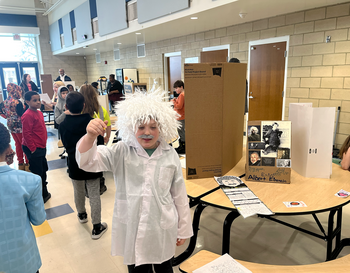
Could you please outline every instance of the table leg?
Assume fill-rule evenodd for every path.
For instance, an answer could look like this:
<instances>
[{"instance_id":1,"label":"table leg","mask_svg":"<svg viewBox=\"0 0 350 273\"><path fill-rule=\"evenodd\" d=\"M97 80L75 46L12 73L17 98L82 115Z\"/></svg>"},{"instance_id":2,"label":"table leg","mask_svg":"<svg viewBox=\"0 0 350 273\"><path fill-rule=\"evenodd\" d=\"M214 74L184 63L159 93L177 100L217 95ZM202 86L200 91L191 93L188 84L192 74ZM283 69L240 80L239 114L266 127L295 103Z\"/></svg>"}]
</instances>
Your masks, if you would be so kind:
<instances>
[{"instance_id":1,"label":"table leg","mask_svg":"<svg viewBox=\"0 0 350 273\"><path fill-rule=\"evenodd\" d=\"M222 253L223 255L227 253L229 253L230 243L230 231L232 223L236 218L240 216L239 212L237 210L233 210L226 216L223 227L223 232L222 249Z\"/></svg>"},{"instance_id":2,"label":"table leg","mask_svg":"<svg viewBox=\"0 0 350 273\"><path fill-rule=\"evenodd\" d=\"M208 206L202 203L199 203L195 211L193 218L193 225L192 223L193 229L193 235L190 239L190 242L186 250L178 256L174 258L173 266L177 266L191 256L195 248L199 227L200 218L202 211Z\"/></svg>"},{"instance_id":3,"label":"table leg","mask_svg":"<svg viewBox=\"0 0 350 273\"><path fill-rule=\"evenodd\" d=\"M327 238L327 254L326 261L332 260L337 258L337 257L343 248L345 246L349 246L350 244L350 238L345 239L341 240L342 215L342 207L339 208L331 211L330 211L328 219L328 234L326 240ZM334 230L334 217L337 212L336 228ZM335 246L333 250L333 240L335 237Z\"/></svg>"}]
</instances>

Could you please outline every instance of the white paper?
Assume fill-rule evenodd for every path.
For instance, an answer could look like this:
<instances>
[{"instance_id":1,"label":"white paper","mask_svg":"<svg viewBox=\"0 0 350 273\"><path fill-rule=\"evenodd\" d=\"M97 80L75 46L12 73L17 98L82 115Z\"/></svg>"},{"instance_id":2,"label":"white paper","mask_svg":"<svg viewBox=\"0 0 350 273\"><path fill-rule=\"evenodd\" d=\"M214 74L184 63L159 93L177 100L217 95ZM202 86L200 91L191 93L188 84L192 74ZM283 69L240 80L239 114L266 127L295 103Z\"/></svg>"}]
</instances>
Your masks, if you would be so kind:
<instances>
[{"instance_id":1,"label":"white paper","mask_svg":"<svg viewBox=\"0 0 350 273\"><path fill-rule=\"evenodd\" d=\"M308 105L301 105L294 103L289 105L289 119L292 123L292 155L293 161L292 168L301 175L306 177L321 178L330 178L332 171L332 154L333 138L335 115L335 107L325 107L313 108Z\"/></svg>"},{"instance_id":2,"label":"white paper","mask_svg":"<svg viewBox=\"0 0 350 273\"><path fill-rule=\"evenodd\" d=\"M180 160L180 161L182 168L186 169L186 158L185 157L181 159Z\"/></svg>"},{"instance_id":3,"label":"white paper","mask_svg":"<svg viewBox=\"0 0 350 273\"><path fill-rule=\"evenodd\" d=\"M42 93L44 94L39 94L40 96L41 101L43 101L48 104L52 103L51 102L51 100L47 93Z\"/></svg>"},{"instance_id":4,"label":"white paper","mask_svg":"<svg viewBox=\"0 0 350 273\"><path fill-rule=\"evenodd\" d=\"M214 177L217 182L221 187L221 188L241 215L245 218L255 215L259 214L268 215L273 215L274 213L269 209L266 206L244 183L239 177L233 176L223 176L221 177Z\"/></svg>"},{"instance_id":5,"label":"white paper","mask_svg":"<svg viewBox=\"0 0 350 273\"><path fill-rule=\"evenodd\" d=\"M205 265L193 271L193 273L253 273L245 267L239 263L228 254L224 254L224 255Z\"/></svg>"}]
</instances>

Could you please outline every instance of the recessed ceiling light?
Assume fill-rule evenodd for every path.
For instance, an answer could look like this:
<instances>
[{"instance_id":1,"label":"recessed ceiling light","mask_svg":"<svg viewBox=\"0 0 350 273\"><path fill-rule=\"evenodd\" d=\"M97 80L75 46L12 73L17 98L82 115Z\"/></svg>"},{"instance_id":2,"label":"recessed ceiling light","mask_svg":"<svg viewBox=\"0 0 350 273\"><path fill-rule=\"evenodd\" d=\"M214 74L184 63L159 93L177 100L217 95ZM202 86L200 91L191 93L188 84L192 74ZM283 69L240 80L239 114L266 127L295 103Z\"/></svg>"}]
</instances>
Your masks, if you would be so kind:
<instances>
[{"instance_id":1,"label":"recessed ceiling light","mask_svg":"<svg viewBox=\"0 0 350 273\"><path fill-rule=\"evenodd\" d=\"M141 33L134 33L137 35L141 35Z\"/></svg>"},{"instance_id":2,"label":"recessed ceiling light","mask_svg":"<svg viewBox=\"0 0 350 273\"><path fill-rule=\"evenodd\" d=\"M120 45L121 44L123 43L116 43Z\"/></svg>"},{"instance_id":3,"label":"recessed ceiling light","mask_svg":"<svg viewBox=\"0 0 350 273\"><path fill-rule=\"evenodd\" d=\"M77 52L76 54L81 54Z\"/></svg>"},{"instance_id":4,"label":"recessed ceiling light","mask_svg":"<svg viewBox=\"0 0 350 273\"><path fill-rule=\"evenodd\" d=\"M191 17L190 19L194 20L198 19L198 17Z\"/></svg>"},{"instance_id":5,"label":"recessed ceiling light","mask_svg":"<svg viewBox=\"0 0 350 273\"><path fill-rule=\"evenodd\" d=\"M96 48L92 49L96 51L97 49Z\"/></svg>"}]
</instances>

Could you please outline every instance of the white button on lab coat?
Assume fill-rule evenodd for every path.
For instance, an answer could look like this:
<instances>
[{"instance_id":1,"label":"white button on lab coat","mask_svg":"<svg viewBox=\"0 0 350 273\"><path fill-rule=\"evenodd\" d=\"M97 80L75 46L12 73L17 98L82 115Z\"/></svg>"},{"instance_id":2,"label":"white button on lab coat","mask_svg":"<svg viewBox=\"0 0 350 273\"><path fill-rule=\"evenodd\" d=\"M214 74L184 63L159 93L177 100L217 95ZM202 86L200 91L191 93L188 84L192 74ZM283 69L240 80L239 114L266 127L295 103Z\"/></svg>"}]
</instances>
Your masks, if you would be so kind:
<instances>
[{"instance_id":1,"label":"white button on lab coat","mask_svg":"<svg viewBox=\"0 0 350 273\"><path fill-rule=\"evenodd\" d=\"M81 141L77 142L76 159L80 168L90 172L113 171L116 189L112 231L112 256L124 256L124 264L133 264L137 266L143 264L158 264L168 260L174 256L177 238L184 239L189 238L193 235L191 218L187 195L182 173L181 163L175 150L162 140L158 147L150 157L135 138L131 143L119 142L111 147L101 146L96 146L96 141L90 150L84 153L79 153L78 148Z\"/></svg>"}]
</instances>

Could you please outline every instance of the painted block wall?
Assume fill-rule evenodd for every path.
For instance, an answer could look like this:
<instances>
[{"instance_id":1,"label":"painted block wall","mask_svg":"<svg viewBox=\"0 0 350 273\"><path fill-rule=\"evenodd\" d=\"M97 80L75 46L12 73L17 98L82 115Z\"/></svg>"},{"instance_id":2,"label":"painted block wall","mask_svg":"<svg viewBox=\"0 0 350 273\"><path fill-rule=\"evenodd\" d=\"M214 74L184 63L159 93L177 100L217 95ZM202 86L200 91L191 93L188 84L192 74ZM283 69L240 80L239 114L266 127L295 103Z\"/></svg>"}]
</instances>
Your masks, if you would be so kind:
<instances>
[{"instance_id":1,"label":"painted block wall","mask_svg":"<svg viewBox=\"0 0 350 273\"><path fill-rule=\"evenodd\" d=\"M101 53L101 61L108 60L107 66L102 61L99 65L95 61L95 56L87 56L87 73L89 82L95 81L99 76L114 73L116 68L137 68L139 72L139 78L141 82L149 82L149 79L158 78L160 83L163 83L163 54L167 53L181 51L183 64L186 57L199 57L202 47L230 44L230 56L238 58L244 63L248 63L248 42L261 39L290 35L290 40L287 81L285 116L288 120L288 105L292 102L312 102L315 107L341 106L340 121L337 132L336 143L338 148L350 133L350 3L325 7L293 13L228 27L155 42L146 45L146 57L137 59L136 46L120 49L121 60L113 61L113 51ZM330 43L324 43L327 35L332 37Z\"/></svg>"}]
</instances>

